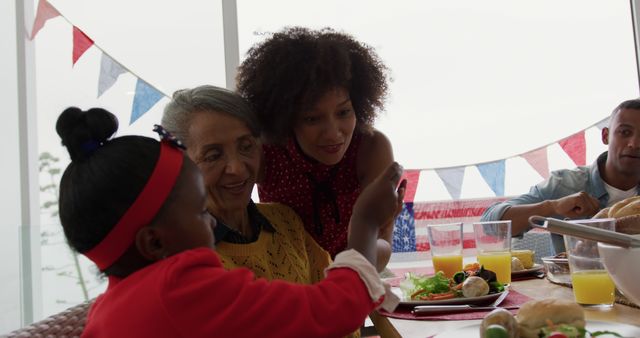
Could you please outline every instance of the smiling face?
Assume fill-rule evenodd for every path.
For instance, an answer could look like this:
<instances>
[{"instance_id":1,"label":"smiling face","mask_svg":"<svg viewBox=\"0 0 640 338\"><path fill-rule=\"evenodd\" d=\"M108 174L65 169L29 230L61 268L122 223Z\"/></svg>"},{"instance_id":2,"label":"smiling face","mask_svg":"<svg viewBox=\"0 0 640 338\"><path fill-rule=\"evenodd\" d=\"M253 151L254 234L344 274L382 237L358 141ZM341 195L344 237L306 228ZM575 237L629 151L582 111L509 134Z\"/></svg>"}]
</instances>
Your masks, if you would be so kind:
<instances>
[{"instance_id":1,"label":"smiling face","mask_svg":"<svg viewBox=\"0 0 640 338\"><path fill-rule=\"evenodd\" d=\"M210 211L215 215L221 217L227 214L245 210L249 202L260 162L260 144L247 127L244 122L232 116L223 113L206 111L195 113L188 131L187 154L197 165L203 174L205 186L208 194Z\"/></svg>"},{"instance_id":2,"label":"smiling face","mask_svg":"<svg viewBox=\"0 0 640 338\"><path fill-rule=\"evenodd\" d=\"M608 145L608 157L606 166L607 170L611 170L615 176L632 177L636 178L640 176L640 110L632 109L621 109L614 117L610 123L609 128L604 128L602 132L603 142Z\"/></svg>"},{"instance_id":3,"label":"smiling face","mask_svg":"<svg viewBox=\"0 0 640 338\"><path fill-rule=\"evenodd\" d=\"M297 142L304 153L308 156L326 165L335 165L342 159L351 141L356 124L356 116L348 92L343 88L336 88L329 91L318 100L311 110L302 112L297 116L294 131Z\"/></svg>"},{"instance_id":4,"label":"smiling face","mask_svg":"<svg viewBox=\"0 0 640 338\"><path fill-rule=\"evenodd\" d=\"M175 186L158 216L158 226L163 234L164 255L169 256L187 250L202 247L214 248L214 239L213 230L216 225L216 221L206 209L206 193L201 173L193 162L186 158Z\"/></svg>"}]
</instances>

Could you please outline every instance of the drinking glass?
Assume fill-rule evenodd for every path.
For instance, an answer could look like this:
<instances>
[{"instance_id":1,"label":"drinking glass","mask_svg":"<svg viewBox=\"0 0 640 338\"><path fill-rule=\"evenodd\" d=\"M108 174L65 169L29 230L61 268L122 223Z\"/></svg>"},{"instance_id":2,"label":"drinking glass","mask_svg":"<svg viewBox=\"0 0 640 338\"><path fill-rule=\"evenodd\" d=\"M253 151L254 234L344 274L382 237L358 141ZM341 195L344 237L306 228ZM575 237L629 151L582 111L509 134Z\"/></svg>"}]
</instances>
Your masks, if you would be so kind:
<instances>
[{"instance_id":1,"label":"drinking glass","mask_svg":"<svg viewBox=\"0 0 640 338\"><path fill-rule=\"evenodd\" d=\"M477 254L477 260L486 269L495 272L498 281L504 284L509 284L511 280L511 220L501 221L479 222L473 223Z\"/></svg>"},{"instance_id":2,"label":"drinking glass","mask_svg":"<svg viewBox=\"0 0 640 338\"><path fill-rule=\"evenodd\" d=\"M457 223L433 225L428 225L427 229L432 259L435 271L443 271L446 277L451 278L457 272L462 271L463 227L463 223Z\"/></svg>"},{"instance_id":3,"label":"drinking glass","mask_svg":"<svg viewBox=\"0 0 640 338\"><path fill-rule=\"evenodd\" d=\"M587 307L611 307L615 300L615 286L611 278L605 268L599 254L596 241L589 240L578 237L564 235L564 241L567 252L574 296L577 303ZM615 230L615 219L597 219L575 220L569 222L610 230Z\"/></svg>"}]
</instances>

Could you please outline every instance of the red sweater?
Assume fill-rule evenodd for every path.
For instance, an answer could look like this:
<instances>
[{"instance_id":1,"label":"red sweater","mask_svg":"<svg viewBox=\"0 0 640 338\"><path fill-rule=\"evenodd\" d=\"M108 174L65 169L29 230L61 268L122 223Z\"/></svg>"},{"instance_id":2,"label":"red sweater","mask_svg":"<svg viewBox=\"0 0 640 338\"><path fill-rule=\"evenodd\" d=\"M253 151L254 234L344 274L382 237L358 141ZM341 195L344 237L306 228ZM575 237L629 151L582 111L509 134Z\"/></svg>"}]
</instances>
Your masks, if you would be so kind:
<instances>
[{"instance_id":1,"label":"red sweater","mask_svg":"<svg viewBox=\"0 0 640 338\"><path fill-rule=\"evenodd\" d=\"M155 263L121 280L110 280L108 290L96 299L89 313L86 327L81 337L154 337L339 337L355 331L375 305L362 281L356 272L347 268L332 269L325 279L315 285L299 285L281 281L255 280L251 271L244 268L229 270L223 268L216 253L210 249L201 248L184 252Z\"/></svg>"}]
</instances>

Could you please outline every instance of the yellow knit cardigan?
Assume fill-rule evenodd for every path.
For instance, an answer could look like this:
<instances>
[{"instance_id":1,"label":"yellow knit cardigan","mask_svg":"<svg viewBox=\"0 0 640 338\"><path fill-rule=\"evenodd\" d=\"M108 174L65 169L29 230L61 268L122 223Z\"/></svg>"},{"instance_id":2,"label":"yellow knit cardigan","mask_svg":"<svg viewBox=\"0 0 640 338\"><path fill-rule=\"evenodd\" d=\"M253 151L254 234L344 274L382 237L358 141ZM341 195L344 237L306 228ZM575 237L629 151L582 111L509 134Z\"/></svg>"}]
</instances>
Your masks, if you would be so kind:
<instances>
[{"instance_id":1,"label":"yellow knit cardigan","mask_svg":"<svg viewBox=\"0 0 640 338\"><path fill-rule=\"evenodd\" d=\"M247 244L237 244L222 242L216 243L216 250L220 257L224 267L228 269L243 267L248 268L254 272L256 278L264 278L268 280L279 279L302 284L313 284L324 278L324 270L332 261L329 253L319 246L315 240L305 231L302 221L298 215L289 207L278 203L257 203L257 208L269 221L274 228L274 232L262 230L255 242ZM358 330L344 338L360 338L360 331Z\"/></svg>"}]
</instances>

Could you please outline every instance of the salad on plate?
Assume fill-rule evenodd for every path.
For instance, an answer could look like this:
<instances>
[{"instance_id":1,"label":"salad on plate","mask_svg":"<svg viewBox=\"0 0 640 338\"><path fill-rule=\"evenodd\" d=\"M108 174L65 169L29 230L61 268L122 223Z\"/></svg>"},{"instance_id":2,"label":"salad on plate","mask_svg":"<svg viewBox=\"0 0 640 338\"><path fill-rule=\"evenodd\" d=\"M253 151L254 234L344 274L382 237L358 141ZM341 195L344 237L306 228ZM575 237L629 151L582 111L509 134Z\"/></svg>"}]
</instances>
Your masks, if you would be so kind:
<instances>
[{"instance_id":1,"label":"salad on plate","mask_svg":"<svg viewBox=\"0 0 640 338\"><path fill-rule=\"evenodd\" d=\"M463 271L458 272L451 278L447 278L442 271L438 271L434 276L424 276L409 272L399 286L402 293L402 298L406 301L436 301L459 298L474 298L503 292L505 289L505 285L497 281L496 274L492 271L486 269L478 263L475 263L464 266Z\"/></svg>"}]
</instances>

